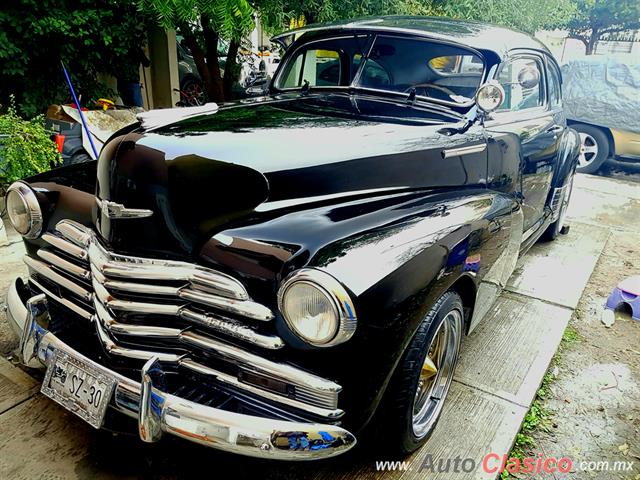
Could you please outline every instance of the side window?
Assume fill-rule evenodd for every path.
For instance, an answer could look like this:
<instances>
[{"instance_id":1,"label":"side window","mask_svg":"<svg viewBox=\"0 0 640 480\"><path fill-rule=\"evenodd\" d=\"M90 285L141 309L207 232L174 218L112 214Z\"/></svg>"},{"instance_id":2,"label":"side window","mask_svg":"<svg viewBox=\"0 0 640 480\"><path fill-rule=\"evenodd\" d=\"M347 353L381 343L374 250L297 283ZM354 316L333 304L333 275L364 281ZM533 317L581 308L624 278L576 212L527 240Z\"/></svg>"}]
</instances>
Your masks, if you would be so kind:
<instances>
[{"instance_id":1,"label":"side window","mask_svg":"<svg viewBox=\"0 0 640 480\"><path fill-rule=\"evenodd\" d=\"M497 79L504 89L505 93L505 100L498 110L501 111L518 111L530 108L539 107L544 105L544 87L541 64L533 58L520 57L509 61L504 64L501 69Z\"/></svg>"},{"instance_id":2,"label":"side window","mask_svg":"<svg viewBox=\"0 0 640 480\"><path fill-rule=\"evenodd\" d=\"M363 70L360 82L365 85L372 88L387 86L391 84L391 78L389 74L379 63L372 59L370 59Z\"/></svg>"},{"instance_id":3,"label":"side window","mask_svg":"<svg viewBox=\"0 0 640 480\"><path fill-rule=\"evenodd\" d=\"M548 62L548 71L549 93L549 99L551 108L556 108L562 106L561 80L560 73L556 65L551 62Z\"/></svg>"},{"instance_id":4,"label":"side window","mask_svg":"<svg viewBox=\"0 0 640 480\"><path fill-rule=\"evenodd\" d=\"M286 70L282 75L279 88L294 88L303 86L305 80L309 82L310 86L339 86L342 74L341 69L340 53L336 50L318 49L308 49L300 52L297 55L287 66Z\"/></svg>"}]
</instances>

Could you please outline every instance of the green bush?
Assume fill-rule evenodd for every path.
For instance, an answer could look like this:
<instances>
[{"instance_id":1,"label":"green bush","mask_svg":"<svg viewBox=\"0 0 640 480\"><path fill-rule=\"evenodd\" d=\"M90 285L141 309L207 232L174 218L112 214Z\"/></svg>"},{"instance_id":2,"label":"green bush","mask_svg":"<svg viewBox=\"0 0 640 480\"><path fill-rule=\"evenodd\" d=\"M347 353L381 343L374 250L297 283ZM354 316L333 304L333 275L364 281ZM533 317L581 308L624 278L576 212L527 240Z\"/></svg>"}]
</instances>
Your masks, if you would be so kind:
<instances>
[{"instance_id":1,"label":"green bush","mask_svg":"<svg viewBox=\"0 0 640 480\"><path fill-rule=\"evenodd\" d=\"M4 191L12 182L47 170L61 162L61 158L57 150L55 143L51 141L49 134L44 127L44 117L40 115L29 120L24 120L18 116L13 105L8 110L6 114L0 115L0 191Z\"/></svg>"}]
</instances>

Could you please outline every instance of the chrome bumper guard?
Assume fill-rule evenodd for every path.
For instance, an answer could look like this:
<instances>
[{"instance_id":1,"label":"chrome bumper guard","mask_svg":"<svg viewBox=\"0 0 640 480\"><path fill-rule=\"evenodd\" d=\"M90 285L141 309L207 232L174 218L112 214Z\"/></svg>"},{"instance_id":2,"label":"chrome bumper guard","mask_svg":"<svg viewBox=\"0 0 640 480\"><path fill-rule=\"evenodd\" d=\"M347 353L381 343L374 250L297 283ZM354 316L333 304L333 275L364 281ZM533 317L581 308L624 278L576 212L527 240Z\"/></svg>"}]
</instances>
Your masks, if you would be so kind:
<instances>
[{"instance_id":1,"label":"chrome bumper guard","mask_svg":"<svg viewBox=\"0 0 640 480\"><path fill-rule=\"evenodd\" d=\"M52 360L56 351L65 352L90 364L95 368L116 379L117 383L110 405L117 410L131 417L137 418L141 440L148 442L158 441L164 432L221 450L254 457L288 460L313 460L331 457L345 452L356 444L356 439L349 431L333 425L283 421L235 413L198 404L161 391L159 385L163 374L160 361L156 358L149 359L141 370L141 382L137 382L108 369L87 358L67 345L46 329L49 319L47 300L44 294L35 295L25 303L19 298L17 280L10 287L7 300L7 319L20 338L20 354L22 363L31 367L47 366Z\"/></svg>"}]
</instances>

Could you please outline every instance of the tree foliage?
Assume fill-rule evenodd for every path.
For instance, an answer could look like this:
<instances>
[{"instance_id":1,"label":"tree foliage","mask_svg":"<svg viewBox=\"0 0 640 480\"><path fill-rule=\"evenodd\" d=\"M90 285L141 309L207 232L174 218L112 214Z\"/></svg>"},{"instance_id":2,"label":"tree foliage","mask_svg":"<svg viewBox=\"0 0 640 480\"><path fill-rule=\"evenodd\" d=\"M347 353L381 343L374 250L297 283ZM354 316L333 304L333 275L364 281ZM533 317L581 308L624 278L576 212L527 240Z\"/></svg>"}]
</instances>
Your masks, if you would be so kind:
<instances>
[{"instance_id":1,"label":"tree foliage","mask_svg":"<svg viewBox=\"0 0 640 480\"><path fill-rule=\"evenodd\" d=\"M218 102L230 98L232 86L239 76L239 67L237 63L237 56L241 39L252 31L254 27L253 15L254 9L247 0L137 0L139 9L155 18L159 25L168 29L176 29L183 37L192 54L200 75L203 80L209 98ZM228 48L223 79L220 69L218 48L220 39L228 40Z\"/></svg>"},{"instance_id":2,"label":"tree foliage","mask_svg":"<svg viewBox=\"0 0 640 480\"><path fill-rule=\"evenodd\" d=\"M568 23L571 38L580 39L585 45L587 54L592 54L598 40L603 37L614 39L624 33L628 33L634 30L640 29L640 2L636 0L574 0L577 13Z\"/></svg>"},{"instance_id":3,"label":"tree foliage","mask_svg":"<svg viewBox=\"0 0 640 480\"><path fill-rule=\"evenodd\" d=\"M575 10L571 0L390 0L256 0L255 4L260 12L262 21L269 30L278 31L292 19L296 19L303 15L308 23L329 21L369 15L400 14L429 15L474 20L497 24L533 33L540 29L564 26Z\"/></svg>"},{"instance_id":4,"label":"tree foliage","mask_svg":"<svg viewBox=\"0 0 640 480\"><path fill-rule=\"evenodd\" d=\"M19 114L32 116L45 110L49 104L64 101L69 98L69 91L62 72L60 61L65 61L77 91L85 101L112 93L97 81L98 72L116 75L124 69L138 67L130 62L132 49L139 48L144 44L145 33L142 17L132 0L4 0L0 12L0 103L7 105L9 96L14 93Z\"/></svg>"},{"instance_id":5,"label":"tree foliage","mask_svg":"<svg viewBox=\"0 0 640 480\"><path fill-rule=\"evenodd\" d=\"M54 143L50 140L48 132L44 129L44 119L41 115L25 121L16 114L15 108L12 97L6 113L0 116L0 192L4 192L7 186L15 181L47 170L60 162L60 156Z\"/></svg>"}]
</instances>

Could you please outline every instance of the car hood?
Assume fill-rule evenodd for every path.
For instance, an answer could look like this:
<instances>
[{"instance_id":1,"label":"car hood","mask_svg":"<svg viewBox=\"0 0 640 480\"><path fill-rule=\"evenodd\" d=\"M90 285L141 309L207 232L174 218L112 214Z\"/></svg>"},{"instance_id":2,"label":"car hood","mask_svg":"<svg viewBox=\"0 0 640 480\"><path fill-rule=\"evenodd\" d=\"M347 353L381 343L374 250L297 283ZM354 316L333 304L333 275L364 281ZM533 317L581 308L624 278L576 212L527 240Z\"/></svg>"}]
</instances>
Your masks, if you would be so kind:
<instances>
[{"instance_id":1,"label":"car hood","mask_svg":"<svg viewBox=\"0 0 640 480\"><path fill-rule=\"evenodd\" d=\"M155 245L168 229L184 250L191 251L199 238L233 223L253 221L263 213L319 201L377 192L456 185L482 181L485 173L460 165L458 175L444 174L442 150L464 144L464 138L440 132L444 124L458 121L459 117L429 108L418 108L383 100L343 95L290 95L253 100L224 107L214 114L193 117L155 130L134 132L115 139L104 150L98 164L98 195L100 199L115 202L130 208L147 208L155 213L150 219L112 221L96 213L98 229L108 241L130 246L140 242ZM166 251L175 251L175 245L166 245Z\"/></svg>"}]
</instances>

